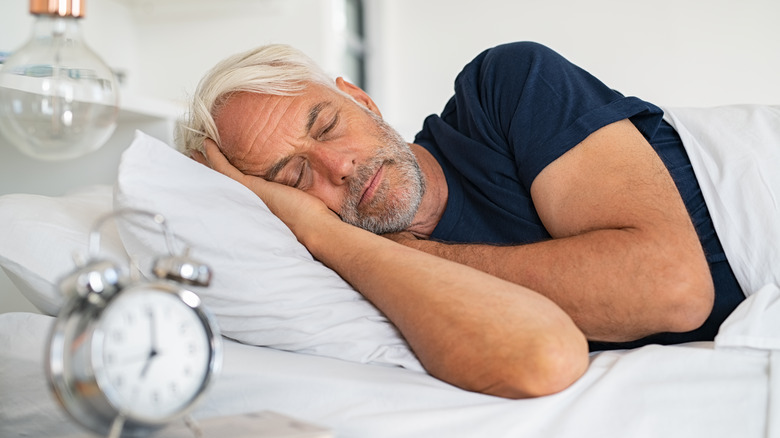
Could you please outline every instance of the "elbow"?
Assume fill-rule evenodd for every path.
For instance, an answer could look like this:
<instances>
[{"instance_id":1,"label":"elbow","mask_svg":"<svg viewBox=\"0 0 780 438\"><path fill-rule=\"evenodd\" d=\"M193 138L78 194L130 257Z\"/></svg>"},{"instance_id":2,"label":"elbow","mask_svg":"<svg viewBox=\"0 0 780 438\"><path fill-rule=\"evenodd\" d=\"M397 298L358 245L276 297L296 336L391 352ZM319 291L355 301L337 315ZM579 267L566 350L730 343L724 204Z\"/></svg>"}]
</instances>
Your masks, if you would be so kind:
<instances>
[{"instance_id":1,"label":"elbow","mask_svg":"<svg viewBox=\"0 0 780 438\"><path fill-rule=\"evenodd\" d=\"M658 292L666 297L665 326L663 331L676 332L686 332L694 330L702 326L711 313L714 305L714 286L709 268L705 263L703 268L682 267L677 269L676 275L670 275L662 287L663 291Z\"/></svg>"},{"instance_id":2,"label":"elbow","mask_svg":"<svg viewBox=\"0 0 780 438\"><path fill-rule=\"evenodd\" d=\"M525 351L523 356L513 361L506 361L494 370L492 374L486 380L492 383L482 388L478 391L493 395L513 399L533 398L555 394L566 389L579 379L587 370L589 363L588 347L584 336L578 330L575 335L567 339L543 335L536 338L533 347Z\"/></svg>"}]
</instances>

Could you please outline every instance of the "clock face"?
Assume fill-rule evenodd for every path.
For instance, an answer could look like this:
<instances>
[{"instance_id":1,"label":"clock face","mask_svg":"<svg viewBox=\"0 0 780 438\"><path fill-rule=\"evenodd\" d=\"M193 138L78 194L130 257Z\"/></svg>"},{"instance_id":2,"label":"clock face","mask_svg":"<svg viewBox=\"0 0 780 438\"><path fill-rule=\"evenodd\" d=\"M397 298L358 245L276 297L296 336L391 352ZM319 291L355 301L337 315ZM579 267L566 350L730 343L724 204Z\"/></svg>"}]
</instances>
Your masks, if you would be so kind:
<instances>
[{"instance_id":1,"label":"clock face","mask_svg":"<svg viewBox=\"0 0 780 438\"><path fill-rule=\"evenodd\" d=\"M95 330L92 345L92 358L97 384L115 408L126 415L148 422L162 422L186 409L201 392L209 377L213 353L209 333L198 312L187 304L175 293L146 286L135 288L125 289L112 300L101 316Z\"/></svg>"}]
</instances>

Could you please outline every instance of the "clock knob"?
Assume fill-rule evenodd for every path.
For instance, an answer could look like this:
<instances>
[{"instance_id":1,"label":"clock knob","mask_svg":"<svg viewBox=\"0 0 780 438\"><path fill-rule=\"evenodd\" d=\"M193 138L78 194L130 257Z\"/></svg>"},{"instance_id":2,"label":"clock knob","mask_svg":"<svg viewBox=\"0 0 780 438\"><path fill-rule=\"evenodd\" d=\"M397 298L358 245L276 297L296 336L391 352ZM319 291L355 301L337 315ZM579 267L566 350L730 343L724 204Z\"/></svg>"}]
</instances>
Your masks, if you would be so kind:
<instances>
[{"instance_id":1,"label":"clock knob","mask_svg":"<svg viewBox=\"0 0 780 438\"><path fill-rule=\"evenodd\" d=\"M92 302L95 303L104 301L121 289L121 282L122 276L121 269L115 264L107 260L97 260L89 263L89 264L78 269L64 278L60 283L61 290L69 297L77 297L86 298Z\"/></svg>"},{"instance_id":2,"label":"clock knob","mask_svg":"<svg viewBox=\"0 0 780 438\"><path fill-rule=\"evenodd\" d=\"M185 255L175 255L162 257L156 260L153 271L158 278L171 280L183 284L199 286L208 286L212 276L210 268L208 266L193 259Z\"/></svg>"}]
</instances>

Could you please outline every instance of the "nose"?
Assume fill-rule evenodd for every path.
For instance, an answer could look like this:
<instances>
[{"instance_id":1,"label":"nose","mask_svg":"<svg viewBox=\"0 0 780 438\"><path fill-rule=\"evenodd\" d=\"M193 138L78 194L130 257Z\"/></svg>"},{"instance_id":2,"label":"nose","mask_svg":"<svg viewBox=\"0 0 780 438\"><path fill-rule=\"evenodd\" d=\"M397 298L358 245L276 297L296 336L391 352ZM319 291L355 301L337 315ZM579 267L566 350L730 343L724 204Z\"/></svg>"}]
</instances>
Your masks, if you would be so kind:
<instances>
[{"instance_id":1,"label":"nose","mask_svg":"<svg viewBox=\"0 0 780 438\"><path fill-rule=\"evenodd\" d=\"M312 161L318 165L321 169L322 174L334 185L341 185L347 183L349 179L353 176L356 170L357 157L355 153L351 148L330 144L322 144L313 148L312 155Z\"/></svg>"}]
</instances>

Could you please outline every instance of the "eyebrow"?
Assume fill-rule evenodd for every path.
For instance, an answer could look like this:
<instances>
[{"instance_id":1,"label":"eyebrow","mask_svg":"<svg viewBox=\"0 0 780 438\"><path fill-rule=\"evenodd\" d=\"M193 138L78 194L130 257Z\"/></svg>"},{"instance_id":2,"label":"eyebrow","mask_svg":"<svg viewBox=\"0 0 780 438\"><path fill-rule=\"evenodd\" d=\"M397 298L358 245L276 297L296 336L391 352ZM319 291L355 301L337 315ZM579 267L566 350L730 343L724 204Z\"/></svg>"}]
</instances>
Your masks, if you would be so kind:
<instances>
[{"instance_id":1,"label":"eyebrow","mask_svg":"<svg viewBox=\"0 0 780 438\"><path fill-rule=\"evenodd\" d=\"M306 126L306 134L310 133L319 116L323 109L324 109L332 103L327 101L326 101L318 103L311 107L308 114ZM289 155L274 163L265 176L265 180L273 181L281 170L291 161L294 156L293 155Z\"/></svg>"},{"instance_id":2,"label":"eyebrow","mask_svg":"<svg viewBox=\"0 0 780 438\"><path fill-rule=\"evenodd\" d=\"M323 109L330 105L330 102L321 102L313 106L310 110L308 116L306 127L306 132L309 133Z\"/></svg>"}]
</instances>

